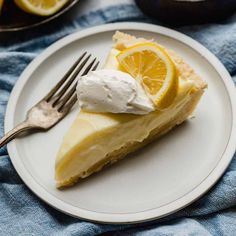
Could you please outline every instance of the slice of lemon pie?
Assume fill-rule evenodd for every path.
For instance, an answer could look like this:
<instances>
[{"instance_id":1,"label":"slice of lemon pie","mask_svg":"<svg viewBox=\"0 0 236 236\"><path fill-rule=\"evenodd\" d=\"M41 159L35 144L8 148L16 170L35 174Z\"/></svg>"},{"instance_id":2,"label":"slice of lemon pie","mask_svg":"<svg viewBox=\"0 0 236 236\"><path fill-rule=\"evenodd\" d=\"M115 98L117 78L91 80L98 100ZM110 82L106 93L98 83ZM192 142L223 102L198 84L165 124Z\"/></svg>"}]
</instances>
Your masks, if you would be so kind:
<instances>
[{"instance_id":1,"label":"slice of lemon pie","mask_svg":"<svg viewBox=\"0 0 236 236\"><path fill-rule=\"evenodd\" d=\"M104 69L92 72L85 76L79 79L77 89L79 104L81 110L74 122L66 134L59 150L56 161L55 170L55 178L57 183L57 187L63 187L71 185L77 182L80 178L84 178L97 171L101 170L103 166L114 162L124 157L129 153L133 152L167 132L188 118L195 108L207 85L199 77L187 63L179 56L156 43L119 32L116 32L113 38L114 44L107 58Z\"/></svg>"}]
</instances>

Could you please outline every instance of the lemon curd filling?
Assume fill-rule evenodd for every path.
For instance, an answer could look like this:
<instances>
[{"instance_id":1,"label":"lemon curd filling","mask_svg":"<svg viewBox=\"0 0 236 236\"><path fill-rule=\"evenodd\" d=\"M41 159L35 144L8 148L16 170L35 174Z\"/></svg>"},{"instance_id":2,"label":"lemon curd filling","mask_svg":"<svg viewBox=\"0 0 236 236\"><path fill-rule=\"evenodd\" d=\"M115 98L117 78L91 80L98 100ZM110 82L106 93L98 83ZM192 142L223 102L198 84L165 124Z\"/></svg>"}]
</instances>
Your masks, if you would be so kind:
<instances>
[{"instance_id":1,"label":"lemon curd filling","mask_svg":"<svg viewBox=\"0 0 236 236\"><path fill-rule=\"evenodd\" d=\"M64 187L74 184L78 179L86 177L95 172L100 170L105 165L114 162L124 157L129 153L134 151L142 147L147 143L153 141L161 135L167 132L175 126L183 122L192 112L196 106L203 92L206 85L195 73L190 66L185 63L181 58L174 53L168 52L178 72L176 94L171 103L167 108L157 109L145 115L105 113L92 113L81 111L64 137L62 144L58 152L55 167L55 178L57 183L57 187ZM116 39L114 48L110 51L104 68L118 70L122 70L121 66L117 59L121 49L125 48L127 44L132 45L146 40L142 39L137 39L131 36L119 32L114 35Z\"/></svg>"},{"instance_id":2,"label":"lemon curd filling","mask_svg":"<svg viewBox=\"0 0 236 236\"><path fill-rule=\"evenodd\" d=\"M175 105L167 111L155 111L146 115L114 114L110 113L104 114L100 113L94 114L95 113L80 112L64 139L63 145L59 151L56 163L56 180L64 181L73 176L80 175L80 177L86 177L88 168L103 159L108 154L125 146L127 143L136 142L134 141L141 142L146 139L153 129L170 121L185 105L189 101L190 97L186 96L189 91L191 84L189 84L180 88L182 95L179 99L175 101Z\"/></svg>"}]
</instances>

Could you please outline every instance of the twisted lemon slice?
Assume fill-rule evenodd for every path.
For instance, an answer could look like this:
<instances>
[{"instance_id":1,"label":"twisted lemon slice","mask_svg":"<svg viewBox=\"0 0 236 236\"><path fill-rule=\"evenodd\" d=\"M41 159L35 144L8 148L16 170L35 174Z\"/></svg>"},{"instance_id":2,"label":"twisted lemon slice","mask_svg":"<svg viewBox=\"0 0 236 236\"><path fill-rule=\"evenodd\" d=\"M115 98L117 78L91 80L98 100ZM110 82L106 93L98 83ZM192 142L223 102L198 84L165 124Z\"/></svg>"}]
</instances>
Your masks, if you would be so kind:
<instances>
[{"instance_id":1,"label":"twisted lemon slice","mask_svg":"<svg viewBox=\"0 0 236 236\"><path fill-rule=\"evenodd\" d=\"M121 52L117 55L117 59L123 69L135 78L140 81L149 96L154 103L158 108L164 108L170 105L173 101L176 96L178 87L178 80L176 70L174 64L166 52L158 45L154 43L149 42L145 43L141 43L134 46L129 47Z\"/></svg>"}]
</instances>

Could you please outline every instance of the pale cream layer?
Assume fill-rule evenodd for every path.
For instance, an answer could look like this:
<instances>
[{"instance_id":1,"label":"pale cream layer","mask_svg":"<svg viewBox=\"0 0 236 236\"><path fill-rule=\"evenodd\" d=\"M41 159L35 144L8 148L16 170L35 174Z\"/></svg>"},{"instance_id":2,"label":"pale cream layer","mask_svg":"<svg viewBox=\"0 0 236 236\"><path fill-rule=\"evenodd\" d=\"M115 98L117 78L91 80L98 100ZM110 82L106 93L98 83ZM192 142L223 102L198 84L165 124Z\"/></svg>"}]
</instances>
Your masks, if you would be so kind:
<instances>
[{"instance_id":1,"label":"pale cream layer","mask_svg":"<svg viewBox=\"0 0 236 236\"><path fill-rule=\"evenodd\" d=\"M67 134L65 135L63 143L59 151L56 162L56 180L60 182L68 179L74 176L80 175L81 177L86 176L86 170L87 170L96 163L105 158L107 154L119 149L127 144L127 143L136 141L141 142L149 135L152 130L169 122L185 105L189 101L190 97L188 94L194 86L191 82L181 81L180 86L179 94L172 106L166 110L153 112L146 115L116 114L110 114L80 112Z\"/></svg>"}]
</instances>

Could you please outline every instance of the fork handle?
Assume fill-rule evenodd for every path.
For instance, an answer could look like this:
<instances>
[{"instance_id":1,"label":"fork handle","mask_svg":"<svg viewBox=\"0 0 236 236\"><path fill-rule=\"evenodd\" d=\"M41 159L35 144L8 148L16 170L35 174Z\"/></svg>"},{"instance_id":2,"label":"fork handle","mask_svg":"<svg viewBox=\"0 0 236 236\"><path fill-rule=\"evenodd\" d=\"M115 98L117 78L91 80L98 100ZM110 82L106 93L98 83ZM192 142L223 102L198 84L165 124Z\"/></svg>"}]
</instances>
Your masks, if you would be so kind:
<instances>
[{"instance_id":1,"label":"fork handle","mask_svg":"<svg viewBox=\"0 0 236 236\"><path fill-rule=\"evenodd\" d=\"M6 144L12 140L18 135L23 132L28 130L35 129L36 127L32 125L27 121L27 120L19 124L14 128L5 134L0 140L0 148L4 146Z\"/></svg>"}]
</instances>

